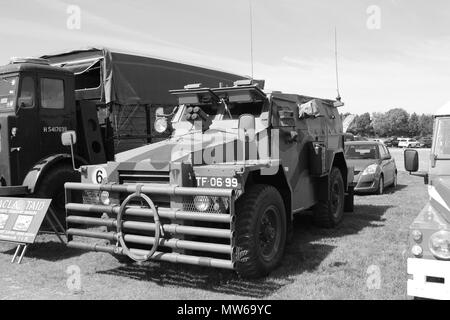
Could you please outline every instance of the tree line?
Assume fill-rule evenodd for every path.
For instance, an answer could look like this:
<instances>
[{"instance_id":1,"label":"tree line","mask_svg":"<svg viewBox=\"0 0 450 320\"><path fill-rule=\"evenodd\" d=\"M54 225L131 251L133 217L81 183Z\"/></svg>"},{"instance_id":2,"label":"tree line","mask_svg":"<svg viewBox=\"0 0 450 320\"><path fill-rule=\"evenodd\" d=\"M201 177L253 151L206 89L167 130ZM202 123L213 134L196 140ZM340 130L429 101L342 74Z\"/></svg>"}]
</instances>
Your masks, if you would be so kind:
<instances>
[{"instance_id":1,"label":"tree line","mask_svg":"<svg viewBox=\"0 0 450 320\"><path fill-rule=\"evenodd\" d=\"M394 108L384 113L380 112L376 112L371 114L367 112L357 116L349 127L347 132L360 136L367 136L371 137L375 136L380 137L390 137L394 136L399 137L422 137L431 136L433 128L433 116L425 114L419 115L415 113L410 114L405 110L401 108ZM342 115L344 119L350 113L347 113Z\"/></svg>"}]
</instances>

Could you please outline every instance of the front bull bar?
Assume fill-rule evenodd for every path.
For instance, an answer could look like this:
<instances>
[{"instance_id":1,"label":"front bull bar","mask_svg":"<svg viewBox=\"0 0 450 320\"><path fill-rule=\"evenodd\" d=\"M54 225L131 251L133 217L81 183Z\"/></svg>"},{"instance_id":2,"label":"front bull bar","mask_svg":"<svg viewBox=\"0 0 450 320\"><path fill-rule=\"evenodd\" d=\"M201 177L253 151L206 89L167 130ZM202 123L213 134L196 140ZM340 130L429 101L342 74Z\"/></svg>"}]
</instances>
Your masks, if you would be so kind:
<instances>
[{"instance_id":1,"label":"front bull bar","mask_svg":"<svg viewBox=\"0 0 450 320\"><path fill-rule=\"evenodd\" d=\"M93 231L79 228L68 228L67 233L69 237L68 247L109 253L127 256L136 261L157 260L229 269L234 269L236 252L233 239L234 223L234 211L235 191L231 189L197 188L193 187L181 187L170 185L144 184L110 185L100 185L81 183L65 183L67 223L82 224L93 227L102 226L116 230L116 232ZM149 195L190 196L203 196L227 198L229 202L228 213L210 213L187 211L180 208L167 208L155 206ZM79 191L104 191L129 194L120 206L116 205L84 204L71 202L73 192ZM226 229L222 228L174 224L172 220L210 223L230 226ZM107 245L95 243L78 242L73 240L74 236L115 241L116 245ZM135 197L142 197L147 203L149 208L129 207L128 202ZM95 218L84 216L72 215L72 212L94 213L98 214L105 213L109 216L116 215L116 219L112 218ZM124 216L131 216L136 218L153 217L155 223L122 220ZM175 234L184 237L192 236L206 238L209 242L201 241L193 241L174 238ZM151 251L128 247L127 242L142 245L152 245ZM147 232L154 232L154 236L136 235L124 231L135 230ZM201 256L176 252L174 251L184 251L202 252ZM165 252L157 251L160 246L170 248L173 252ZM228 259L204 256L209 254L214 255L226 255ZM170 219L171 223L161 223L160 218ZM224 244L223 239L228 239L230 244Z\"/></svg>"}]
</instances>

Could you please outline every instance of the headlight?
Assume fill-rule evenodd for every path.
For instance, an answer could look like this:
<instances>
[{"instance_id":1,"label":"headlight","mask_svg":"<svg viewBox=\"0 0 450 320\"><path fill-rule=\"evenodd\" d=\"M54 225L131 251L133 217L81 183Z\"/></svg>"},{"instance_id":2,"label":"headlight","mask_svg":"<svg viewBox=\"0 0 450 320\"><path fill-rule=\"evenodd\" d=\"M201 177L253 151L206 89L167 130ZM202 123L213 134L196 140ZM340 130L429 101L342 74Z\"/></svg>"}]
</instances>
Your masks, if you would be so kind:
<instances>
[{"instance_id":1,"label":"headlight","mask_svg":"<svg viewBox=\"0 0 450 320\"><path fill-rule=\"evenodd\" d=\"M413 230L411 234L414 241L417 242L421 242L422 238L423 235L421 234L423 233L418 230Z\"/></svg>"},{"instance_id":2,"label":"headlight","mask_svg":"<svg viewBox=\"0 0 450 320\"><path fill-rule=\"evenodd\" d=\"M377 170L378 165L375 164L368 166L364 171L362 174L362 175L366 175L375 174Z\"/></svg>"},{"instance_id":3,"label":"headlight","mask_svg":"<svg viewBox=\"0 0 450 320\"><path fill-rule=\"evenodd\" d=\"M168 126L168 123L166 118L157 118L154 124L154 126L155 130L159 133L163 133L167 130Z\"/></svg>"},{"instance_id":4,"label":"headlight","mask_svg":"<svg viewBox=\"0 0 450 320\"><path fill-rule=\"evenodd\" d=\"M414 256L418 257L422 255L423 251L422 247L421 247L418 245L414 245L411 249L411 251Z\"/></svg>"},{"instance_id":5,"label":"headlight","mask_svg":"<svg viewBox=\"0 0 450 320\"><path fill-rule=\"evenodd\" d=\"M441 231L434 233L430 238L429 244L430 248L430 250L434 256L441 259L450 260L450 232L446 231Z\"/></svg>"},{"instance_id":6,"label":"headlight","mask_svg":"<svg viewBox=\"0 0 450 320\"><path fill-rule=\"evenodd\" d=\"M110 196L108 191L102 191L100 195L100 200L103 205L110 205L111 201L110 200Z\"/></svg>"},{"instance_id":7,"label":"headlight","mask_svg":"<svg viewBox=\"0 0 450 320\"><path fill-rule=\"evenodd\" d=\"M211 204L211 199L207 196L196 196L194 199L194 205L197 210L203 212L208 210Z\"/></svg>"}]
</instances>

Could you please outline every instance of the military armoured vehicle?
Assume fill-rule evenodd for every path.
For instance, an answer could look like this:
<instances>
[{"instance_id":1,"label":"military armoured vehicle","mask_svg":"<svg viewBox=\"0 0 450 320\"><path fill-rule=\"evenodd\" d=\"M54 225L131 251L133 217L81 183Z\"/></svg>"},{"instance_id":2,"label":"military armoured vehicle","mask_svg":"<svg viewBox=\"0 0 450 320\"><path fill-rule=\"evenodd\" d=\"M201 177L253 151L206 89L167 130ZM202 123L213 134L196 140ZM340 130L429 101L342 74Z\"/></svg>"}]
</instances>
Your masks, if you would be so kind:
<instances>
[{"instance_id":1,"label":"military armoured vehicle","mask_svg":"<svg viewBox=\"0 0 450 320\"><path fill-rule=\"evenodd\" d=\"M136 261L157 260L237 270L242 277L258 277L266 275L280 263L286 243L293 234L293 216L312 209L315 223L323 227L334 227L343 219L344 209L353 210L353 169L348 167L344 155L344 138L341 119L337 108L342 102L277 92L267 93L251 81L242 80L229 87L205 88L200 85L188 85L184 89L170 91L178 98L179 106L171 122L162 117L154 122L158 131L170 130L171 135L169 139L116 155L116 160L100 165L80 167L82 182L65 184L69 247L106 252ZM75 138L71 131L62 135L63 144L71 145Z\"/></svg>"},{"instance_id":2,"label":"military armoured vehicle","mask_svg":"<svg viewBox=\"0 0 450 320\"><path fill-rule=\"evenodd\" d=\"M405 169L415 175L423 176L428 186L429 200L425 206L410 226L409 247L410 257L407 261L407 271L410 276L407 286L407 294L413 297L450 300L450 289L449 285L450 279L450 102L442 108L436 112L434 119L434 131L428 172L419 172L419 158L417 150L405 150Z\"/></svg>"}]
</instances>

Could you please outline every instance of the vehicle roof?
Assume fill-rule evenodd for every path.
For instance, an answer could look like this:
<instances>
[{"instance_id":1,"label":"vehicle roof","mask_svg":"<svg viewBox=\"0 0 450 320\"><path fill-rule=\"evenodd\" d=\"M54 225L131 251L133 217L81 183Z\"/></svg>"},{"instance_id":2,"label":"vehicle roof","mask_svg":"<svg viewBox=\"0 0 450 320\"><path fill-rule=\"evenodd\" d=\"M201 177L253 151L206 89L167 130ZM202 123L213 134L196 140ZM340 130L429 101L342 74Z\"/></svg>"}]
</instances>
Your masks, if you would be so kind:
<instances>
[{"instance_id":1,"label":"vehicle roof","mask_svg":"<svg viewBox=\"0 0 450 320\"><path fill-rule=\"evenodd\" d=\"M446 104L436 111L434 115L437 116L450 116L450 102L449 100Z\"/></svg>"},{"instance_id":2,"label":"vehicle roof","mask_svg":"<svg viewBox=\"0 0 450 320\"><path fill-rule=\"evenodd\" d=\"M382 142L378 141L346 141L345 144L358 145L385 145Z\"/></svg>"},{"instance_id":3,"label":"vehicle roof","mask_svg":"<svg viewBox=\"0 0 450 320\"><path fill-rule=\"evenodd\" d=\"M10 64L12 63L2 66L0 66L0 74L4 74L21 72L28 71L45 71L59 73L73 74L73 73L69 71L62 68L49 65L39 64L26 62L24 63L16 63Z\"/></svg>"}]
</instances>

